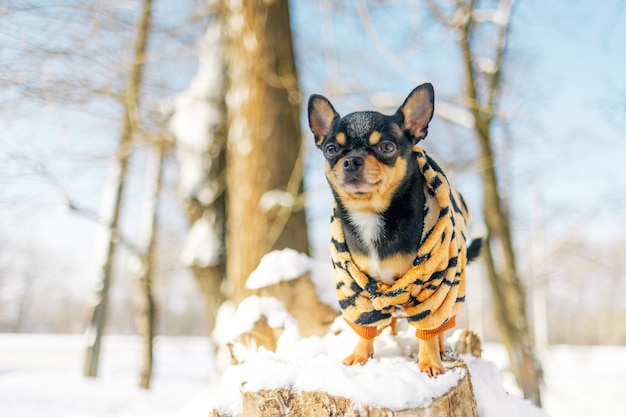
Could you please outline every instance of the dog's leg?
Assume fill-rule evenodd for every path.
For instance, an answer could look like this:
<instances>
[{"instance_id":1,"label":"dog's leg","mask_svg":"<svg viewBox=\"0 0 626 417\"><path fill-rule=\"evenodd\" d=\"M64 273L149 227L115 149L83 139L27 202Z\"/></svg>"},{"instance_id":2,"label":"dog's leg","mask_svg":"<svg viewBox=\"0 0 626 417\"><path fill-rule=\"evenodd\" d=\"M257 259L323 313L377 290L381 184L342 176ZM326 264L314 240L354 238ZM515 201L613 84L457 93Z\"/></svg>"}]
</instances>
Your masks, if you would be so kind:
<instances>
[{"instance_id":1,"label":"dog's leg","mask_svg":"<svg viewBox=\"0 0 626 417\"><path fill-rule=\"evenodd\" d=\"M438 335L438 339L440 354L440 356L442 356L446 353L445 352L444 335L445 334L441 333Z\"/></svg>"},{"instance_id":2,"label":"dog's leg","mask_svg":"<svg viewBox=\"0 0 626 417\"><path fill-rule=\"evenodd\" d=\"M418 366L421 371L433 377L443 374L445 371L441 358L441 354L443 347L443 335L441 334L425 339L421 339L419 344L418 359Z\"/></svg>"},{"instance_id":3,"label":"dog's leg","mask_svg":"<svg viewBox=\"0 0 626 417\"><path fill-rule=\"evenodd\" d=\"M358 364L364 365L372 356L374 351L374 339L366 339L360 336L355 348L352 354L347 357L342 361L344 365L348 365L349 366L353 365Z\"/></svg>"},{"instance_id":4,"label":"dog's leg","mask_svg":"<svg viewBox=\"0 0 626 417\"><path fill-rule=\"evenodd\" d=\"M396 336L397 334L397 317L393 316L395 317L392 317L390 325L391 329L391 335Z\"/></svg>"}]
</instances>

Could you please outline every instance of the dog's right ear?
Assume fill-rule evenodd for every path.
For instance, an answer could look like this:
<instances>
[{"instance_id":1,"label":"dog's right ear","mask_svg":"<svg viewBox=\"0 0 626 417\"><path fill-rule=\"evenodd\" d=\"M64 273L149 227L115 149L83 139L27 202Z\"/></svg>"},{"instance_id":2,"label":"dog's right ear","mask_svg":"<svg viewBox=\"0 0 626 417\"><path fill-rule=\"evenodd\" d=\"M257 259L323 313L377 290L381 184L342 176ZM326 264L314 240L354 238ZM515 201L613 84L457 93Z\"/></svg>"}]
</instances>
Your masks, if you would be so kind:
<instances>
[{"instance_id":1,"label":"dog's right ear","mask_svg":"<svg viewBox=\"0 0 626 417\"><path fill-rule=\"evenodd\" d=\"M308 118L310 128L314 135L316 144L319 148L329 132L333 121L340 117L333 107L329 100L320 95L315 94L310 96L308 104Z\"/></svg>"}]
</instances>

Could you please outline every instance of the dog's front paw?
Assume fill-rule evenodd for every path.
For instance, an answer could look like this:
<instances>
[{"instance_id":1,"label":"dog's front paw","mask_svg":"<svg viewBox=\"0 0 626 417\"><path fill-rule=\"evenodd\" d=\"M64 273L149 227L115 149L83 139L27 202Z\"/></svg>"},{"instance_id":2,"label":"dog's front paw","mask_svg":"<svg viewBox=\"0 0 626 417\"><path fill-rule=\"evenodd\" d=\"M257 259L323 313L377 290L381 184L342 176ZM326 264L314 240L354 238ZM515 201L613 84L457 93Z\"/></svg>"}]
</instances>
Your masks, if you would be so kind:
<instances>
[{"instance_id":1,"label":"dog's front paw","mask_svg":"<svg viewBox=\"0 0 626 417\"><path fill-rule=\"evenodd\" d=\"M344 359L342 362L345 365L350 366L358 364L363 365L368 361L371 356L371 355L367 356L363 356L359 355L353 353Z\"/></svg>"},{"instance_id":2,"label":"dog's front paw","mask_svg":"<svg viewBox=\"0 0 626 417\"><path fill-rule=\"evenodd\" d=\"M420 360L418 364L420 371L425 373L431 377L435 377L445 373L445 369L442 364L441 360Z\"/></svg>"},{"instance_id":3,"label":"dog's front paw","mask_svg":"<svg viewBox=\"0 0 626 417\"><path fill-rule=\"evenodd\" d=\"M418 368L423 372L432 377L435 377L445 373L445 369L441 360L441 354L443 351L443 336L441 333L440 335L420 340L418 355Z\"/></svg>"},{"instance_id":4,"label":"dog's front paw","mask_svg":"<svg viewBox=\"0 0 626 417\"><path fill-rule=\"evenodd\" d=\"M352 354L345 358L342 362L345 365L351 366L357 364L364 365L373 355L374 350L373 345L373 340L363 339L365 338L359 338L359 341L356 346Z\"/></svg>"}]
</instances>

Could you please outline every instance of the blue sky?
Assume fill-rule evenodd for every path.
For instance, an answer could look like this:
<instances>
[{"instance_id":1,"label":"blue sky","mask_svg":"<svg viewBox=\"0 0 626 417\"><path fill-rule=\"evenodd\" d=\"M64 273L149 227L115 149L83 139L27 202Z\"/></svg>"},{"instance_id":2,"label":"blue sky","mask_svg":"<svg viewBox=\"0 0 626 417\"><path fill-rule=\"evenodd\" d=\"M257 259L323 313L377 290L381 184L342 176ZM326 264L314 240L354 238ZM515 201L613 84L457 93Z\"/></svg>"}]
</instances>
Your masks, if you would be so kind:
<instances>
[{"instance_id":1,"label":"blue sky","mask_svg":"<svg viewBox=\"0 0 626 417\"><path fill-rule=\"evenodd\" d=\"M509 125L512 139L507 143L499 132L499 142L509 144L500 173L504 188L512 198L512 215L522 236L519 245L523 245L525 232L530 226L533 194L538 192L544 200L549 232L557 239L575 231L597 243L621 237L626 228L622 222L626 215L626 176L621 173L626 152L626 46L626 14L623 1L595 1L545 2L535 0L517 3L510 38L510 61L506 72L507 84L503 107L511 117ZM407 68L414 69L415 77L408 76L389 63L367 38L363 25L352 6L323 15L320 5L336 3L331 1L297 1L292 3L292 21L296 38L299 76L305 99L313 92L327 94L341 114L370 107L358 93L336 96L329 88L329 80L351 92L363 89L371 93L390 93L402 100L420 80L434 82L438 97L450 99L458 94L460 83L455 62L458 52L451 37L425 20L419 12L391 7L370 9L370 16L383 44L387 45ZM107 167L106 160L80 157L76 148L90 149L89 141L101 151L113 147L117 136L116 130L107 131L107 122L97 122L98 131L85 138L85 119L56 107L17 121L0 120L4 131L11 133L11 140L1 145L3 150L27 145L31 154L48 162L70 190L89 207L96 210ZM4 216L0 228L33 241L54 241L55 250L71 253L85 252L83 259L86 264L91 256L93 226L87 221L63 210L51 188L36 178L17 178L0 194L3 198L17 187L19 193L32 202L27 209L8 200L1 205ZM475 153L473 139L462 134L451 138L449 127L435 119L424 148L436 150L444 161L459 150ZM312 229L326 229L328 217L325 205L330 206L329 194L320 171L322 156L313 151L308 157L307 182L324 202L313 211ZM481 210L477 167L453 175L476 213ZM139 195L143 179L138 174L128 191ZM330 52L338 57L338 66L334 66L323 59ZM411 29L417 24L428 28L423 36ZM133 163L139 173L143 162L140 156ZM409 54L418 42L424 42L424 48ZM60 232L67 236L60 244L54 239ZM304 140L312 140L303 123ZM127 211L130 219L136 218L136 209ZM182 71L184 78L194 71Z\"/></svg>"},{"instance_id":2,"label":"blue sky","mask_svg":"<svg viewBox=\"0 0 626 417\"><path fill-rule=\"evenodd\" d=\"M560 9L551 3L541 5L538 1L519 8L516 26L515 46L532 58L528 68L531 82L525 95L532 97L525 106L529 117L518 125L520 134L536 136L531 149L520 152L517 163L520 171L531 170L549 208L556 217L563 213L566 219L571 212L572 218L565 224L575 227L577 218L588 222L590 217L596 217L597 221L592 223L609 235L621 236L626 230L622 222L626 215L626 178L621 171L626 150L626 81L623 76L626 71L626 49L623 42L626 37L626 2L571 2L570 7ZM532 164L536 158L541 164Z\"/></svg>"},{"instance_id":3,"label":"blue sky","mask_svg":"<svg viewBox=\"0 0 626 417\"><path fill-rule=\"evenodd\" d=\"M517 3L513 16L502 108L509 119L510 139L505 139L501 130L495 130L501 162L500 179L506 194L511 197L511 213L522 238L531 226L534 195L540 195L547 220L546 232L557 240L575 232L595 243L620 238L626 229L622 222L626 215L626 175L620 174L626 152L626 46L626 1L592 1L548 2L536 0ZM436 95L449 99L459 93L458 51L451 35L429 26L417 9L386 7L371 8L369 13L380 39L416 77L412 78L391 65L367 37L354 7L323 14L319 4L298 3L294 10L294 23L299 47L300 75L305 93L322 92L329 81L343 83L350 89L357 85L372 91L389 92L402 98L421 80L434 82ZM423 147L435 150L442 160L450 156L450 146L460 146L440 121L435 120ZM457 184L466 195L475 212L479 212L481 203L477 167L458 173ZM328 96L341 114L369 107L357 94L333 96L332 89ZM336 46L338 66L328 66L321 59L319 50L324 42ZM402 53L420 40L426 44L414 54ZM416 36L415 22L429 27L423 36ZM313 155L310 172L320 168L321 157ZM318 185L324 181L316 177L312 184ZM467 152L475 152L470 144Z\"/></svg>"}]
</instances>

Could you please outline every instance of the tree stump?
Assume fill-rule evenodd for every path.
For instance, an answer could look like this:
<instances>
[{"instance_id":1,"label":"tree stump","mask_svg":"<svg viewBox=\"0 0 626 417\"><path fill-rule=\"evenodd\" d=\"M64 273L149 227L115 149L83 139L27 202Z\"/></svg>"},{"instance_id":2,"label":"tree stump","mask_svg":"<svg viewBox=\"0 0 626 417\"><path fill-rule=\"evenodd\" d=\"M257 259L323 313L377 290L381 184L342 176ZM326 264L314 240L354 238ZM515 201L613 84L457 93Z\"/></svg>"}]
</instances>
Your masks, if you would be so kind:
<instances>
[{"instance_id":1,"label":"tree stump","mask_svg":"<svg viewBox=\"0 0 626 417\"><path fill-rule=\"evenodd\" d=\"M465 376L459 380L458 384L442 396L434 399L428 407L397 410L353 403L349 398L336 396L323 392L295 392L285 388L252 392L242 391L243 407L241 413L236 416L226 416L213 411L210 417L277 417L281 416L300 417L477 417L476 403L472 388L469 371L463 362L444 362L446 369L461 367L465 368Z\"/></svg>"},{"instance_id":2,"label":"tree stump","mask_svg":"<svg viewBox=\"0 0 626 417\"><path fill-rule=\"evenodd\" d=\"M315 335L320 336L326 332L329 326L339 314L335 309L321 301L310 278L310 273L307 273L293 280L284 281L274 284L252 291L252 293L260 296L277 298L284 306L297 322L300 333L303 337Z\"/></svg>"},{"instance_id":3,"label":"tree stump","mask_svg":"<svg viewBox=\"0 0 626 417\"><path fill-rule=\"evenodd\" d=\"M457 354L470 354L477 358L480 358L482 354L482 344L480 339L477 334L472 331L467 329L461 331L458 337L455 348L454 348Z\"/></svg>"}]
</instances>

